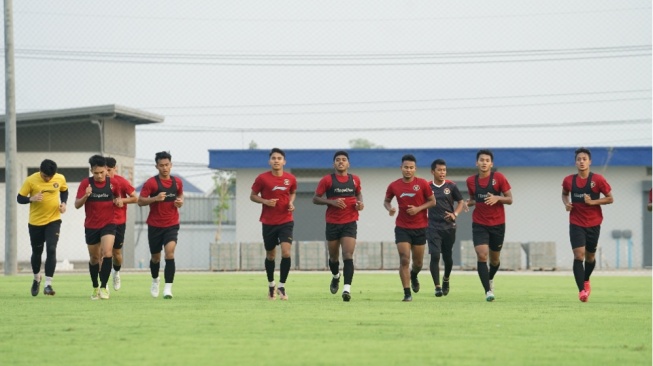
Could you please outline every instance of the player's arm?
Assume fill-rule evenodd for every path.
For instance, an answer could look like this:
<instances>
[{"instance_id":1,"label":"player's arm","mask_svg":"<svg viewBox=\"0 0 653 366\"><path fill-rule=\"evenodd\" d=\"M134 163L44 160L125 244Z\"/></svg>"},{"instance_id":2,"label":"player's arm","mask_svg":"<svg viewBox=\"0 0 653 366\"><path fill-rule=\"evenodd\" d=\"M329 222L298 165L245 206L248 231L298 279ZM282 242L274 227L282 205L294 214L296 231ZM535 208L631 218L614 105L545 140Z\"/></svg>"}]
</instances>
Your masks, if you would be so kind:
<instances>
[{"instance_id":1,"label":"player's arm","mask_svg":"<svg viewBox=\"0 0 653 366\"><path fill-rule=\"evenodd\" d=\"M383 204L385 209L387 210L390 216L393 216L396 212L396 208L392 206L391 201L392 201L392 197L386 197Z\"/></svg>"},{"instance_id":2,"label":"player's arm","mask_svg":"<svg viewBox=\"0 0 653 366\"><path fill-rule=\"evenodd\" d=\"M434 194L431 194L428 198L427 196L426 202L421 205L414 208L415 210L414 214L423 210L426 209L436 206L436 200Z\"/></svg>"},{"instance_id":3,"label":"player's arm","mask_svg":"<svg viewBox=\"0 0 653 366\"><path fill-rule=\"evenodd\" d=\"M294 211L295 209L294 202L296 198L296 191L294 192L289 194L289 199L288 210L290 211Z\"/></svg>"},{"instance_id":4,"label":"player's arm","mask_svg":"<svg viewBox=\"0 0 653 366\"><path fill-rule=\"evenodd\" d=\"M133 191L133 192L127 195L127 197L122 199L123 204L130 204L137 203L139 198L135 191Z\"/></svg>"},{"instance_id":5,"label":"player's arm","mask_svg":"<svg viewBox=\"0 0 653 366\"><path fill-rule=\"evenodd\" d=\"M137 205L141 206L146 206L151 204L155 202L160 202L164 201L166 197L166 193L165 192L161 192L155 196L151 197L143 196L142 195L138 197Z\"/></svg>"},{"instance_id":6,"label":"player's arm","mask_svg":"<svg viewBox=\"0 0 653 366\"><path fill-rule=\"evenodd\" d=\"M356 195L357 202L356 203L356 209L360 211L364 209L364 205L362 192L360 190Z\"/></svg>"},{"instance_id":7,"label":"player's arm","mask_svg":"<svg viewBox=\"0 0 653 366\"><path fill-rule=\"evenodd\" d=\"M604 197L594 200L591 199L589 195L585 194L585 203L588 205L593 206L611 204L613 203L613 197L611 192L608 192Z\"/></svg>"},{"instance_id":8,"label":"player's arm","mask_svg":"<svg viewBox=\"0 0 653 366\"><path fill-rule=\"evenodd\" d=\"M83 195L75 200L75 208L78 209L82 207L85 203L92 192L92 189L90 185L87 185ZM81 192L78 192L78 196L79 194Z\"/></svg>"},{"instance_id":9,"label":"player's arm","mask_svg":"<svg viewBox=\"0 0 653 366\"><path fill-rule=\"evenodd\" d=\"M505 205L511 205L513 202L513 197L510 189L505 192L503 192L503 196L499 196L498 201L499 202L503 203Z\"/></svg>"}]
</instances>

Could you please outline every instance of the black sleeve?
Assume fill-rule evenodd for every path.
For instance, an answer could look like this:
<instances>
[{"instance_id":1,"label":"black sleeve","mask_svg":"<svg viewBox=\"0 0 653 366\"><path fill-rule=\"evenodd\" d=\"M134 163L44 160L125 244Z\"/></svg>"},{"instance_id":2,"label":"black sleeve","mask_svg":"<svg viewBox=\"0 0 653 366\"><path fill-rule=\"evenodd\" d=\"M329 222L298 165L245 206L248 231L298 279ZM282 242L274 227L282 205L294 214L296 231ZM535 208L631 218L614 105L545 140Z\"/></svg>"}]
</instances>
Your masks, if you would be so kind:
<instances>
[{"instance_id":1,"label":"black sleeve","mask_svg":"<svg viewBox=\"0 0 653 366\"><path fill-rule=\"evenodd\" d=\"M19 194L17 196L17 202L20 204L26 204L30 203L30 198Z\"/></svg>"},{"instance_id":2,"label":"black sleeve","mask_svg":"<svg viewBox=\"0 0 653 366\"><path fill-rule=\"evenodd\" d=\"M67 190L65 191L60 191L60 201L63 203L67 203L67 200L69 195L69 191Z\"/></svg>"}]
</instances>

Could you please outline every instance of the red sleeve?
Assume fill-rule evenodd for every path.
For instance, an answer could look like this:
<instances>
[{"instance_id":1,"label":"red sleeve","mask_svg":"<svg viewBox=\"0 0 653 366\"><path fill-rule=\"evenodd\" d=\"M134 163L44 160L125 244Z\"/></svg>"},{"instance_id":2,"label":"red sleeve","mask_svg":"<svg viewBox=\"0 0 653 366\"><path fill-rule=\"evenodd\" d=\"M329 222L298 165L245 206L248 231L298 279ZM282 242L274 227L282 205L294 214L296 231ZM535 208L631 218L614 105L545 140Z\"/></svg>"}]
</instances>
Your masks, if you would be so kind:
<instances>
[{"instance_id":1,"label":"red sleeve","mask_svg":"<svg viewBox=\"0 0 653 366\"><path fill-rule=\"evenodd\" d=\"M499 181L498 188L499 188L498 191L502 193L504 193L512 189L506 177L501 173L499 173L500 175L501 180Z\"/></svg>"},{"instance_id":2,"label":"red sleeve","mask_svg":"<svg viewBox=\"0 0 653 366\"><path fill-rule=\"evenodd\" d=\"M572 179L573 175L569 175L564 178L562 183L562 187L565 192L569 192L571 191L572 183Z\"/></svg>"},{"instance_id":3,"label":"red sleeve","mask_svg":"<svg viewBox=\"0 0 653 366\"><path fill-rule=\"evenodd\" d=\"M183 196L183 183L179 177L175 177L177 185L177 196Z\"/></svg>"},{"instance_id":4,"label":"red sleeve","mask_svg":"<svg viewBox=\"0 0 653 366\"><path fill-rule=\"evenodd\" d=\"M261 175L259 175L255 180L251 188L252 191L258 194L261 193L263 187L263 183Z\"/></svg>"},{"instance_id":5,"label":"red sleeve","mask_svg":"<svg viewBox=\"0 0 653 366\"><path fill-rule=\"evenodd\" d=\"M385 196L386 200L392 200L394 197L395 196L394 191L392 187L393 187L393 183L391 183L387 188Z\"/></svg>"},{"instance_id":6,"label":"red sleeve","mask_svg":"<svg viewBox=\"0 0 653 366\"><path fill-rule=\"evenodd\" d=\"M427 199L434 195L433 191L431 188L429 182L424 179L422 179L420 183L421 187L422 192L423 190L424 199L425 197L425 202L429 200Z\"/></svg>"},{"instance_id":7,"label":"red sleeve","mask_svg":"<svg viewBox=\"0 0 653 366\"><path fill-rule=\"evenodd\" d=\"M321 196L325 194L327 190L331 187L332 183L331 179L331 175L327 175L322 178L319 182L315 192L316 197L317 196Z\"/></svg>"},{"instance_id":8,"label":"red sleeve","mask_svg":"<svg viewBox=\"0 0 653 366\"><path fill-rule=\"evenodd\" d=\"M294 194L297 190L297 182L296 177L292 176L292 183L290 189L290 194Z\"/></svg>"},{"instance_id":9,"label":"red sleeve","mask_svg":"<svg viewBox=\"0 0 653 366\"><path fill-rule=\"evenodd\" d=\"M611 192L611 187L603 175L599 175L600 178L598 179L599 183L600 184L597 184L600 194L601 193L605 196Z\"/></svg>"},{"instance_id":10,"label":"red sleeve","mask_svg":"<svg viewBox=\"0 0 653 366\"><path fill-rule=\"evenodd\" d=\"M88 179L83 179L80 183L80 184L77 191L76 199L79 199L83 197L86 193L86 188L88 187L89 183Z\"/></svg>"},{"instance_id":11,"label":"red sleeve","mask_svg":"<svg viewBox=\"0 0 653 366\"><path fill-rule=\"evenodd\" d=\"M362 184L359 177L355 175L352 175L353 178L355 182L355 186L356 188L355 193L358 194L362 191Z\"/></svg>"},{"instance_id":12,"label":"red sleeve","mask_svg":"<svg viewBox=\"0 0 653 366\"><path fill-rule=\"evenodd\" d=\"M141 197L149 197L150 195L158 190L158 186L153 178L149 178L143 185L140 194Z\"/></svg>"},{"instance_id":13,"label":"red sleeve","mask_svg":"<svg viewBox=\"0 0 653 366\"><path fill-rule=\"evenodd\" d=\"M474 177L476 176L471 176L467 178L466 183L470 197L474 197L475 193L475 181Z\"/></svg>"}]
</instances>

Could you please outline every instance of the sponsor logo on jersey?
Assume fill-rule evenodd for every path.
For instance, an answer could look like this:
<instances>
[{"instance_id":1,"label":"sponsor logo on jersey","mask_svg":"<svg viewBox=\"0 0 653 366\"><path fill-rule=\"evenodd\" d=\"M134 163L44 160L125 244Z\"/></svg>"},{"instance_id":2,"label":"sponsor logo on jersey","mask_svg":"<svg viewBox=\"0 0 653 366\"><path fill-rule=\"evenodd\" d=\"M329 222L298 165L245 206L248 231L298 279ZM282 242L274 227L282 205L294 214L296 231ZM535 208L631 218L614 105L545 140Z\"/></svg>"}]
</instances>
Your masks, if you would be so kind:
<instances>
[{"instance_id":1,"label":"sponsor logo on jersey","mask_svg":"<svg viewBox=\"0 0 653 366\"><path fill-rule=\"evenodd\" d=\"M409 193L405 192L401 194L400 197L400 198L403 197L413 197L417 194L413 193Z\"/></svg>"},{"instance_id":2,"label":"sponsor logo on jersey","mask_svg":"<svg viewBox=\"0 0 653 366\"><path fill-rule=\"evenodd\" d=\"M271 191L280 190L284 191L288 189L287 187L279 186L275 186L271 189L273 190Z\"/></svg>"},{"instance_id":3,"label":"sponsor logo on jersey","mask_svg":"<svg viewBox=\"0 0 653 366\"><path fill-rule=\"evenodd\" d=\"M443 191L445 195L449 195L451 192L449 188L445 188Z\"/></svg>"}]
</instances>

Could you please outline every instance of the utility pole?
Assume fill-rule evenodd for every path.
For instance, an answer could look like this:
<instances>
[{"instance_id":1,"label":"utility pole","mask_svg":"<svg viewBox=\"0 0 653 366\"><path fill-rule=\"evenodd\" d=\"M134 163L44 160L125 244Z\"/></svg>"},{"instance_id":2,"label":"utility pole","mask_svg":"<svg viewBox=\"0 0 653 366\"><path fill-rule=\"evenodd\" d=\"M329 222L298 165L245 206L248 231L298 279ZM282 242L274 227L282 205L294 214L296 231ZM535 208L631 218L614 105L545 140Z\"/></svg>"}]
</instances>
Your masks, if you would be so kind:
<instances>
[{"instance_id":1,"label":"utility pole","mask_svg":"<svg viewBox=\"0 0 653 366\"><path fill-rule=\"evenodd\" d=\"M17 194L17 179L18 175L17 162L17 144L16 123L15 90L14 50L13 21L13 11L12 0L4 0L4 6L5 60L5 94L6 98L5 117L5 183L6 188L5 227L5 258L4 269L5 275L15 275L17 271L17 202L16 198Z\"/></svg>"}]
</instances>

